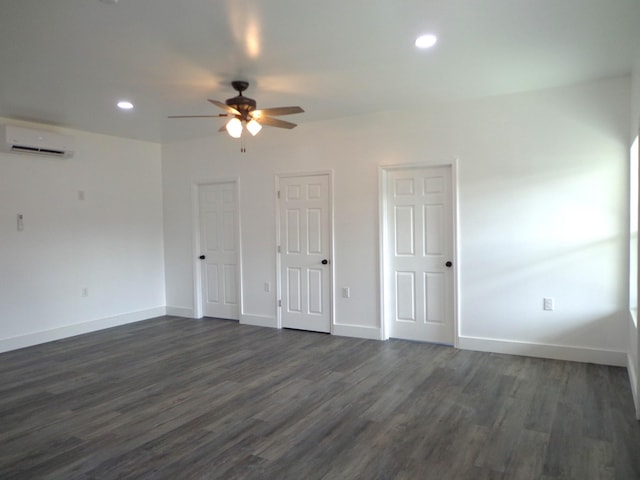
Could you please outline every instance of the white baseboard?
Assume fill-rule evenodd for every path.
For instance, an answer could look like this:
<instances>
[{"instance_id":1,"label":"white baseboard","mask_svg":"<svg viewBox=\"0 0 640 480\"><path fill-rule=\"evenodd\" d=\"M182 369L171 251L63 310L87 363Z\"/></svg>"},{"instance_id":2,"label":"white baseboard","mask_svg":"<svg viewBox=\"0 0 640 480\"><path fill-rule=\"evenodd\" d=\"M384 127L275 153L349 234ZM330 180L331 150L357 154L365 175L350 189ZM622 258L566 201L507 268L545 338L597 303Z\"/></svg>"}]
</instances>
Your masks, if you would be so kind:
<instances>
[{"instance_id":1,"label":"white baseboard","mask_svg":"<svg viewBox=\"0 0 640 480\"><path fill-rule=\"evenodd\" d=\"M65 338L139 321L165 315L166 311L166 307L157 307L153 308L90 321L56 328L52 329L0 340L0 352L5 352Z\"/></svg>"},{"instance_id":2,"label":"white baseboard","mask_svg":"<svg viewBox=\"0 0 640 480\"><path fill-rule=\"evenodd\" d=\"M333 335L367 339L378 340L382 340L380 327L373 327L354 325L334 324L332 330Z\"/></svg>"},{"instance_id":3,"label":"white baseboard","mask_svg":"<svg viewBox=\"0 0 640 480\"><path fill-rule=\"evenodd\" d=\"M458 338L457 347L461 349L535 357L571 361L626 367L627 363L627 352L595 349L579 347L543 344L474 337L462 337Z\"/></svg>"},{"instance_id":4,"label":"white baseboard","mask_svg":"<svg viewBox=\"0 0 640 480\"><path fill-rule=\"evenodd\" d=\"M267 315L243 314L240 317L239 323L247 325L265 327L273 328L277 328L277 321L276 317Z\"/></svg>"},{"instance_id":5,"label":"white baseboard","mask_svg":"<svg viewBox=\"0 0 640 480\"><path fill-rule=\"evenodd\" d=\"M194 311L192 308L182 307L170 306L166 306L166 315L168 315L189 318L195 318Z\"/></svg>"},{"instance_id":6,"label":"white baseboard","mask_svg":"<svg viewBox=\"0 0 640 480\"><path fill-rule=\"evenodd\" d=\"M640 420L640 399L638 389L638 379L637 375L636 366L632 355L628 353L627 358L627 368L636 412L636 419Z\"/></svg>"}]
</instances>

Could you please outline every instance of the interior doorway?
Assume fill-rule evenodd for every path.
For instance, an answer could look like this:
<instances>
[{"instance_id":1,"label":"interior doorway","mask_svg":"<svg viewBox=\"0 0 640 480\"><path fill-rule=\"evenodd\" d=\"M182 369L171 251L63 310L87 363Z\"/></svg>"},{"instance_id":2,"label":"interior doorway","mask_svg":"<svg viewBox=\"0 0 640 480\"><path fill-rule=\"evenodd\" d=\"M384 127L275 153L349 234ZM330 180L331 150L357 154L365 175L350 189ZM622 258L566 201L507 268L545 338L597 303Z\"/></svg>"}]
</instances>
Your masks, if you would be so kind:
<instances>
[{"instance_id":1,"label":"interior doorway","mask_svg":"<svg viewBox=\"0 0 640 480\"><path fill-rule=\"evenodd\" d=\"M409 166L389 167L381 169L381 211L382 303L384 338L389 337L451 345L455 343L456 334L455 275L457 265L455 251L455 178L453 165Z\"/></svg>"},{"instance_id":2,"label":"interior doorway","mask_svg":"<svg viewBox=\"0 0 640 480\"><path fill-rule=\"evenodd\" d=\"M278 309L279 325L284 328L291 328L330 333L332 323L332 286L333 280L332 251L331 177L329 173L279 176L277 182L278 281Z\"/></svg>"},{"instance_id":3,"label":"interior doorway","mask_svg":"<svg viewBox=\"0 0 640 480\"><path fill-rule=\"evenodd\" d=\"M199 310L199 317L203 316L238 320L240 312L240 238L237 181L222 181L197 185L197 221L198 229L196 251L196 304Z\"/></svg>"}]
</instances>

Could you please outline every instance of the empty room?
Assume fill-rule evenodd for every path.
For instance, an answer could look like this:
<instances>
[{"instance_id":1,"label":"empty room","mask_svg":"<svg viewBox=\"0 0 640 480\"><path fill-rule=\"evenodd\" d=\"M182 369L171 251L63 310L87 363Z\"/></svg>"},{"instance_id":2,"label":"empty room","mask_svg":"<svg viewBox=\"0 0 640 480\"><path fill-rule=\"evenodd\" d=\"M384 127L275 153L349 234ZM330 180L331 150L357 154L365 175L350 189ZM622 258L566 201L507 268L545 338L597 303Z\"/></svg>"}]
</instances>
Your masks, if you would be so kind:
<instances>
[{"instance_id":1,"label":"empty room","mask_svg":"<svg viewBox=\"0 0 640 480\"><path fill-rule=\"evenodd\" d=\"M640 89L640 5L636 0L400 0L396 1L192 0L6 0L0 7L0 476L4 479L582 479L640 479L640 337L637 324Z\"/></svg>"}]
</instances>

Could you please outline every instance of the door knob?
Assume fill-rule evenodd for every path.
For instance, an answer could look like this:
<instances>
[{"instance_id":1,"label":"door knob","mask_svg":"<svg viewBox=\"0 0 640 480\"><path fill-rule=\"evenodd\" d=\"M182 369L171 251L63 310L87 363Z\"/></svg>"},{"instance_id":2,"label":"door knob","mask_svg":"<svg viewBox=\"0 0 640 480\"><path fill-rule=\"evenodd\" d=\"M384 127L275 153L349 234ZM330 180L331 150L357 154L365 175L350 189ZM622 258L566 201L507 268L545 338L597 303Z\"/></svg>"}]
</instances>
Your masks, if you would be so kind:
<instances>
[{"instance_id":1,"label":"door knob","mask_svg":"<svg viewBox=\"0 0 640 480\"><path fill-rule=\"evenodd\" d=\"M326 259L324 259L320 262L324 265L326 265L330 262Z\"/></svg>"},{"instance_id":2,"label":"door knob","mask_svg":"<svg viewBox=\"0 0 640 480\"><path fill-rule=\"evenodd\" d=\"M445 263L446 267L452 267L452 265L453 265L451 261L448 261Z\"/></svg>"},{"instance_id":3,"label":"door knob","mask_svg":"<svg viewBox=\"0 0 640 480\"><path fill-rule=\"evenodd\" d=\"M204 260L206 258L205 255L200 255L199 258L200 260Z\"/></svg>"}]
</instances>

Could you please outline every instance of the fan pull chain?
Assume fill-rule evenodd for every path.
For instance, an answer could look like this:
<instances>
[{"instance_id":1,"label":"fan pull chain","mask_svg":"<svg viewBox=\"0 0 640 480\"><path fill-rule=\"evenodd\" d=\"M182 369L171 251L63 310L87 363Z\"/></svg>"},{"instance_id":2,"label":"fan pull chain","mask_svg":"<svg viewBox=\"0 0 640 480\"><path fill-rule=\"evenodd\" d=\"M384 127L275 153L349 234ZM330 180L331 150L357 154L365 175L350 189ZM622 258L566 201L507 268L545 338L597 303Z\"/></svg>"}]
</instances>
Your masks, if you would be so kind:
<instances>
[{"instance_id":1,"label":"fan pull chain","mask_svg":"<svg viewBox=\"0 0 640 480\"><path fill-rule=\"evenodd\" d=\"M245 138L243 135L241 138L241 153L246 153Z\"/></svg>"}]
</instances>

